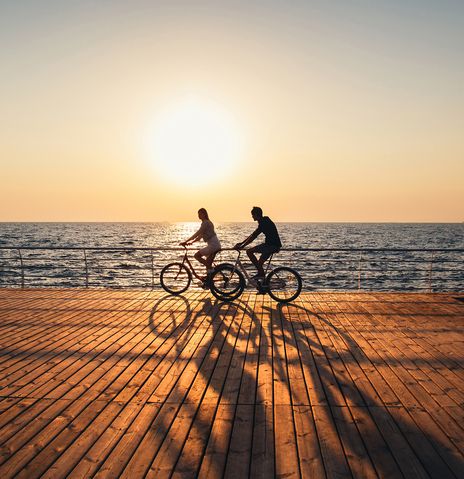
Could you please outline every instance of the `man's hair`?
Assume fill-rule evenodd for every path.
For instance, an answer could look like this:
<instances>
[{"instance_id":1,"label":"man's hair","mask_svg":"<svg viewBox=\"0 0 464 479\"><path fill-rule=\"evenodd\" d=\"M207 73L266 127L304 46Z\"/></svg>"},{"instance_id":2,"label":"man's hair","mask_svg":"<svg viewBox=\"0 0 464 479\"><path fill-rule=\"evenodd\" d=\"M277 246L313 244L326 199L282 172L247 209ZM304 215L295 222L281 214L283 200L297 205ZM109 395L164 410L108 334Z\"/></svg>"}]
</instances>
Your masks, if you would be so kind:
<instances>
[{"instance_id":1,"label":"man's hair","mask_svg":"<svg viewBox=\"0 0 464 479\"><path fill-rule=\"evenodd\" d=\"M254 206L251 211L252 215L254 212L257 216L261 217L263 216L263 212L261 208L256 206Z\"/></svg>"},{"instance_id":2,"label":"man's hair","mask_svg":"<svg viewBox=\"0 0 464 479\"><path fill-rule=\"evenodd\" d=\"M198 213L203 213L206 217L206 219L209 219L209 217L206 209L204 208L200 208L198 211Z\"/></svg>"}]
</instances>

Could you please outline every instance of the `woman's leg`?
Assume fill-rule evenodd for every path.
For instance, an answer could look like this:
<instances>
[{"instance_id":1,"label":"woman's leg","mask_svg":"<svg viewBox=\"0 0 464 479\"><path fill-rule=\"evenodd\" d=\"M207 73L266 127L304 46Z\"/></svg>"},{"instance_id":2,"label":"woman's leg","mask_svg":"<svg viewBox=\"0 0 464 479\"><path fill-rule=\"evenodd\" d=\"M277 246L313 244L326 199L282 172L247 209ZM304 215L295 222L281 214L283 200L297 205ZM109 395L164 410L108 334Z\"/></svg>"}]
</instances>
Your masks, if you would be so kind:
<instances>
[{"instance_id":1,"label":"woman's leg","mask_svg":"<svg viewBox=\"0 0 464 479\"><path fill-rule=\"evenodd\" d=\"M208 271L212 270L212 266L216 253L212 253L206 257L205 263L206 263L205 265Z\"/></svg>"},{"instance_id":2,"label":"woman's leg","mask_svg":"<svg viewBox=\"0 0 464 479\"><path fill-rule=\"evenodd\" d=\"M201 264L206 267L207 267L207 259L204 259L200 249L200 251L195 252L194 258Z\"/></svg>"}]
</instances>

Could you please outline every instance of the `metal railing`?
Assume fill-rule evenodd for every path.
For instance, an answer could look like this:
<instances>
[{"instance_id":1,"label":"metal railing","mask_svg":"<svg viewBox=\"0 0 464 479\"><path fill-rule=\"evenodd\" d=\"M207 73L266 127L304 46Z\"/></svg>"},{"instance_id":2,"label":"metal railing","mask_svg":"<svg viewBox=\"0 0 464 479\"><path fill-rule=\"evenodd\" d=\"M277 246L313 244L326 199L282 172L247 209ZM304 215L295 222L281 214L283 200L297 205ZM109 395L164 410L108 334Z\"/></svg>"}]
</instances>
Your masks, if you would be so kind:
<instances>
[{"instance_id":1,"label":"metal railing","mask_svg":"<svg viewBox=\"0 0 464 479\"><path fill-rule=\"evenodd\" d=\"M464 291L464 249L416 248L286 248L273 258L273 266L285 264L298 270L303 277L305 289L309 290L448 291ZM163 266L169 262L181 260L183 248L117 247L1 247L0 249L0 287L72 287L155 288L159 286L159 274ZM216 262L231 261L237 254L232 248L225 248L217 255Z\"/></svg>"}]
</instances>

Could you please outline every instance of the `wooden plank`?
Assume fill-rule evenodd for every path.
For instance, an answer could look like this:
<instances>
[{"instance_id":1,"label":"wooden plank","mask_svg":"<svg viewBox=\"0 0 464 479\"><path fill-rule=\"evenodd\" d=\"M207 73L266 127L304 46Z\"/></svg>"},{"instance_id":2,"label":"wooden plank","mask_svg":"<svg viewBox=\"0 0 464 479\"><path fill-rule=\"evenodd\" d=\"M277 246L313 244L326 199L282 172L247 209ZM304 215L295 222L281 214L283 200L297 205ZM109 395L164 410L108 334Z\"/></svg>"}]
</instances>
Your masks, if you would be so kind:
<instances>
[{"instance_id":1,"label":"wooden plank","mask_svg":"<svg viewBox=\"0 0 464 479\"><path fill-rule=\"evenodd\" d=\"M313 324L313 316L311 314L308 321L303 322L302 332L306 337L307 343L315 360L317 371L317 375L313 373L314 377L318 376L322 385L324 391L324 395L318 402L323 404L326 397L328 404L342 406L346 405L345 399L337 381L335 374L326 355L326 350L324 347L323 343L326 339L325 337L320 338Z\"/></svg>"},{"instance_id":2,"label":"wooden plank","mask_svg":"<svg viewBox=\"0 0 464 479\"><path fill-rule=\"evenodd\" d=\"M395 477L402 477L402 474L394 457L388 445L372 417L369 408L363 407L349 406L354 421L359 431L378 476L387 479Z\"/></svg>"},{"instance_id":3,"label":"wooden plank","mask_svg":"<svg viewBox=\"0 0 464 479\"><path fill-rule=\"evenodd\" d=\"M213 424L217 409L217 404L202 404L198 410L197 410L190 429L181 450L177 461L173 467L168 471L172 471L172 478L183 479L192 478L196 478L198 473ZM171 428L171 435L175 435L174 430Z\"/></svg>"},{"instance_id":4,"label":"wooden plank","mask_svg":"<svg viewBox=\"0 0 464 479\"><path fill-rule=\"evenodd\" d=\"M425 478L429 476L407 441L399 429L396 423L392 418L387 409L379 406L380 407L370 407L368 408L378 427L389 446L396 461L404 476L408 478L413 477Z\"/></svg>"},{"instance_id":5,"label":"wooden plank","mask_svg":"<svg viewBox=\"0 0 464 479\"><path fill-rule=\"evenodd\" d=\"M77 417L46 446L17 474L17 478L35 478L41 477L51 479L58 477L66 477L70 470L77 465L85 453L118 415L122 409L122 405L114 402L100 406L100 401L95 401L82 413Z\"/></svg>"},{"instance_id":6,"label":"wooden plank","mask_svg":"<svg viewBox=\"0 0 464 479\"><path fill-rule=\"evenodd\" d=\"M353 477L373 478L378 477L368 453L353 419L349 407L342 407L332 406L331 410L343 447L348 464L352 473Z\"/></svg>"},{"instance_id":7,"label":"wooden plank","mask_svg":"<svg viewBox=\"0 0 464 479\"><path fill-rule=\"evenodd\" d=\"M156 477L327 477L460 477L464 468L464 437L463 408L464 370L461 359L464 340L464 308L449 295L378 293L303 293L295 304L280 306L265 296L246 293L235 303L220 306L204 291L191 291L183 297L167 297L163 292L92 290L0 290L0 339L4 353L0 360L0 473L7 477L144 477L148 473Z\"/></svg>"},{"instance_id":8,"label":"wooden plank","mask_svg":"<svg viewBox=\"0 0 464 479\"><path fill-rule=\"evenodd\" d=\"M427 437L419 427L414 422L412 418L416 413L412 411L412 417L405 408L400 407L398 408L390 408L389 412L401 431L416 455L419 459L429 475L432 477L448 478L455 477L448 465L440 456Z\"/></svg>"},{"instance_id":9,"label":"wooden plank","mask_svg":"<svg viewBox=\"0 0 464 479\"><path fill-rule=\"evenodd\" d=\"M186 354L185 359L187 363L183 366L183 370L179 377L178 381L161 396L157 393L156 400L163 403L159 413L155 419L151 429L145 436L137 448L124 471L124 475L128 477L141 474L153 474L165 470L168 450L170 445L175 444L177 451L186 438L177 442L176 434L169 433L177 417L180 418L174 426L178 433L184 435L188 433L188 426L194 416L198 401L187 402L190 388L198 371L198 368L211 345L211 335L206 333L209 329L205 328L202 332L193 336L191 341L194 346ZM214 316L218 310L217 306L210 319L214 322ZM202 321L208 317L204 314ZM227 325L221 323L221 328ZM187 350L184 346L183 352Z\"/></svg>"},{"instance_id":10,"label":"wooden plank","mask_svg":"<svg viewBox=\"0 0 464 479\"><path fill-rule=\"evenodd\" d=\"M400 362L421 385L426 389L430 396L434 398L436 402L444 406L453 406L460 405L464 400L463 394L458 394L455 388L450 387L450 382L443 379L442 374L436 374L435 365L427 362L427 351L421 351L420 360L410 359L415 357L416 353L411 350L408 341L403 339L405 336L403 327L399 330L391 328L387 329L382 329L377 327L372 331L375 331L376 336L382 338L383 342L389 346L391 358ZM396 322L396 315L390 315L392 321ZM382 310L386 315L389 311L383 306ZM376 314L372 314L373 318L377 318ZM450 379L453 380L455 375Z\"/></svg>"},{"instance_id":11,"label":"wooden plank","mask_svg":"<svg viewBox=\"0 0 464 479\"><path fill-rule=\"evenodd\" d=\"M300 477L299 462L295 428L294 423L291 392L290 387L290 377L288 367L286 351L286 338L288 341L288 321L284 320L281 307L276 307L271 310L271 315L273 323L273 372L274 394L274 430L275 452L275 472L278 477Z\"/></svg>"},{"instance_id":12,"label":"wooden plank","mask_svg":"<svg viewBox=\"0 0 464 479\"><path fill-rule=\"evenodd\" d=\"M254 413L254 405L242 404L238 404L235 413L231 437L228 449L227 459L224 472L224 478L240 478L249 477L249 471L251 459L252 433L252 429Z\"/></svg>"},{"instance_id":13,"label":"wooden plank","mask_svg":"<svg viewBox=\"0 0 464 479\"><path fill-rule=\"evenodd\" d=\"M275 477L275 456L274 433L274 413L272 403L266 404L259 403L255 404L252 446L251 451L250 477L266 479L266 478Z\"/></svg>"},{"instance_id":14,"label":"wooden plank","mask_svg":"<svg viewBox=\"0 0 464 479\"><path fill-rule=\"evenodd\" d=\"M260 478L274 477L275 473L274 421L273 406L273 350L272 319L269 313L269 306L263 295L255 297L254 315L259 326L255 335L256 339L259 343L259 347L256 382L256 391L252 442L250 464L250 476Z\"/></svg>"},{"instance_id":15,"label":"wooden plank","mask_svg":"<svg viewBox=\"0 0 464 479\"><path fill-rule=\"evenodd\" d=\"M229 404L218 404L217 410L211 430L208 441L201 463L198 473L198 477L223 477L232 428L234 422L235 410L231 408Z\"/></svg>"},{"instance_id":16,"label":"wooden plank","mask_svg":"<svg viewBox=\"0 0 464 479\"><path fill-rule=\"evenodd\" d=\"M233 352L237 339L236 331L239 330L245 314L241 315L241 308L244 308L244 313L247 309L247 303L243 306L234 305L228 309L227 314L232 316L228 328L221 346L218 346L218 358L214 364L214 370L202 397L200 405L173 471L173 477L196 477L197 472L201 465L203 455L207 446L210 430L212 429L215 416L218 410L218 404L220 399ZM227 451L224 451L224 459L227 455ZM231 415L234 409L230 407ZM241 320L237 318L237 315L241 316Z\"/></svg>"},{"instance_id":17,"label":"wooden plank","mask_svg":"<svg viewBox=\"0 0 464 479\"><path fill-rule=\"evenodd\" d=\"M104 463L106 458L117 444L129 433L129 427L137 416L145 406L137 404L126 404L116 416L113 421L87 449L80 452L80 460L71 464L68 462L60 464L64 455L59 458L51 468L56 472L50 477L84 478L92 477ZM79 443L83 441L79 438ZM49 469L46 474L49 474Z\"/></svg>"},{"instance_id":18,"label":"wooden plank","mask_svg":"<svg viewBox=\"0 0 464 479\"><path fill-rule=\"evenodd\" d=\"M319 371L316 358L312 351L319 346L315 343L310 343L306 334L305 330L311 322L313 316L305 306L305 303L299 303L291 306L296 309L298 314L292 317L292 325L301 365L308 398L311 405L328 405L326 394Z\"/></svg>"},{"instance_id":19,"label":"wooden plank","mask_svg":"<svg viewBox=\"0 0 464 479\"><path fill-rule=\"evenodd\" d=\"M259 336L259 352L257 380L256 400L257 404L272 404L273 400L273 348L272 319L268 313L268 307L263 296L259 296L256 300L256 311L255 313L260 325Z\"/></svg>"},{"instance_id":20,"label":"wooden plank","mask_svg":"<svg viewBox=\"0 0 464 479\"><path fill-rule=\"evenodd\" d=\"M188 363L183 373L179 385L184 381L184 386L178 386L183 390L189 390L172 424L151 465L146 477L167 477L174 468L184 446L187 441L199 409L202 405L201 401L214 369L218 356L218 351L221 349L228 331L234 319L234 315L227 315L231 305L227 305L224 309L225 316L221 314L223 308L219 307L215 309L214 314L211 319L212 328L207 329L203 338L203 344L199 346L204 352L195 354L195 358ZM210 421L199 426L202 431L209 431ZM211 418L213 410L209 410L204 418ZM185 378L194 378L190 386Z\"/></svg>"},{"instance_id":21,"label":"wooden plank","mask_svg":"<svg viewBox=\"0 0 464 479\"><path fill-rule=\"evenodd\" d=\"M328 479L335 478L352 478L351 473L340 438L338 434L332 414L330 406L314 406L312 407L320 448L324 463L326 475Z\"/></svg>"},{"instance_id":22,"label":"wooden plank","mask_svg":"<svg viewBox=\"0 0 464 479\"><path fill-rule=\"evenodd\" d=\"M111 338L114 330L109 330L100 334L91 333L80 339L83 346L69 349L69 344L74 344L76 341L76 337L68 338L67 336L65 344L58 341L54 345L53 351L49 353L46 351L40 354L37 361L33 362L31 368L25 368L19 373L26 372L19 380L13 377L8 379L19 386L10 386L7 390L23 396L32 394L34 390L34 379L44 373L50 378L56 378L55 370L61 371L63 361L71 361L71 364L79 360L74 360L74 355L86 349L92 348L104 338ZM124 320L123 312L112 319L115 320L115 326L117 327L119 321ZM55 364L49 362L55 357L59 357ZM87 338L93 339L94 343L86 343ZM41 382L45 382L44 377Z\"/></svg>"},{"instance_id":23,"label":"wooden plank","mask_svg":"<svg viewBox=\"0 0 464 479\"><path fill-rule=\"evenodd\" d=\"M224 473L224 477L236 478L248 476L251 462L254 414L257 387L256 386L259 351L260 327L253 311L253 303L249 302L250 306L245 315L244 322L251 325L247 329L248 335L243 338L242 343L237 343L241 351L245 347L245 354L244 363L242 371L241 380L230 441Z\"/></svg>"},{"instance_id":24,"label":"wooden plank","mask_svg":"<svg viewBox=\"0 0 464 479\"><path fill-rule=\"evenodd\" d=\"M454 421L428 393L426 389L415 379L413 374L404 367L402 362L396 360L395 356L391 354L389 347L382 342L373 334L369 332L364 332L363 335L370 344L375 343L376 352L380 355L385 363L391 371L388 375L392 382L397 383L396 389L401 388L402 392L400 397L403 404L407 407L423 407L433 415L435 419L442 427L445 433L450 433L450 438L455 441L458 447L464 448L463 435L464 430Z\"/></svg>"}]
</instances>

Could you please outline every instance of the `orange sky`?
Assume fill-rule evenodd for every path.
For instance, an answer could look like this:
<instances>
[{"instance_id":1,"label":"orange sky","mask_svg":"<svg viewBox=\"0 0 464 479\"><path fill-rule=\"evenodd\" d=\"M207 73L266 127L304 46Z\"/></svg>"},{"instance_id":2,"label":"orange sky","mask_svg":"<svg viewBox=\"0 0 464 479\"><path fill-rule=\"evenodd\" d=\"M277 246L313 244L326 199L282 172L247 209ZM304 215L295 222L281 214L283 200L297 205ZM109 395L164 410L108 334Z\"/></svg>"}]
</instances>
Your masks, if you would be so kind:
<instances>
[{"instance_id":1,"label":"orange sky","mask_svg":"<svg viewBox=\"0 0 464 479\"><path fill-rule=\"evenodd\" d=\"M238 2L229 8L212 2L114 2L98 5L85 1L68 6L52 1L0 5L0 62L3 72L0 87L0 151L2 182L0 193L0 221L194 221L198 207L206 207L217 221L249 220L250 207L257 204L278 221L463 221L464 187L464 93L463 88L464 6L447 1L433 7L423 2L379 2L375 9L367 2L270 2L266 9L262 2ZM170 133L170 143L160 152L155 142L171 114L193 98L197 108L191 120L198 142L189 138L184 124ZM186 186L185 177L193 163L200 166L192 171L203 179ZM166 161L179 172L178 180L166 175ZM221 113L203 125L200 118L212 111ZM201 164L213 144L213 164Z\"/></svg>"}]
</instances>

